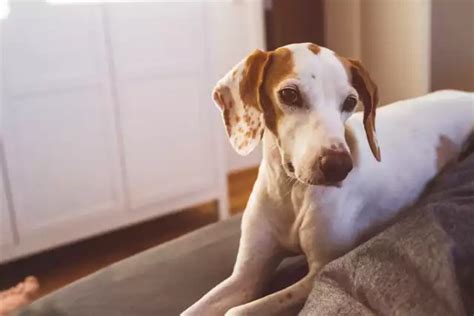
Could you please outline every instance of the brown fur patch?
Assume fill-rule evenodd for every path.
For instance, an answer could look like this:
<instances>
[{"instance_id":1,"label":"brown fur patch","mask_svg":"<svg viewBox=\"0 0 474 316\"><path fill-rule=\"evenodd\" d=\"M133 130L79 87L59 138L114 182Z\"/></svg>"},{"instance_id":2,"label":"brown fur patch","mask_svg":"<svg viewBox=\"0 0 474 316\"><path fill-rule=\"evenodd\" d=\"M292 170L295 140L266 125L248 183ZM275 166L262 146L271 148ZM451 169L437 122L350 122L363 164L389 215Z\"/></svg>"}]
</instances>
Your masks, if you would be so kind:
<instances>
[{"instance_id":1,"label":"brown fur patch","mask_svg":"<svg viewBox=\"0 0 474 316\"><path fill-rule=\"evenodd\" d=\"M258 129L252 129L251 133L251 137L254 138L256 137Z\"/></svg>"},{"instance_id":2,"label":"brown fur patch","mask_svg":"<svg viewBox=\"0 0 474 316\"><path fill-rule=\"evenodd\" d=\"M317 45L313 43L309 43L311 44L308 44L308 49L312 51L314 54L318 54L319 53L321 49L320 46Z\"/></svg>"},{"instance_id":3,"label":"brown fur patch","mask_svg":"<svg viewBox=\"0 0 474 316\"><path fill-rule=\"evenodd\" d=\"M458 150L458 146L448 137L445 135L440 135L438 145L436 149L437 155L437 169L440 170L448 163L450 162L450 161L455 155Z\"/></svg>"},{"instance_id":4,"label":"brown fur patch","mask_svg":"<svg viewBox=\"0 0 474 316\"><path fill-rule=\"evenodd\" d=\"M265 65L269 57L269 53L257 50L249 56L246 61L245 66L242 72L242 78L239 84L239 90L240 96L244 104L244 109L246 105L247 106L256 107L254 108L260 109L259 104L260 104L258 96L259 88L262 82L263 78L263 74Z\"/></svg>"},{"instance_id":5,"label":"brown fur patch","mask_svg":"<svg viewBox=\"0 0 474 316\"><path fill-rule=\"evenodd\" d=\"M222 114L228 135L232 134L231 133L231 110L234 106L234 100L230 88L226 86L219 87L214 93L213 97L216 102L220 107L222 111Z\"/></svg>"},{"instance_id":6,"label":"brown fur patch","mask_svg":"<svg viewBox=\"0 0 474 316\"><path fill-rule=\"evenodd\" d=\"M265 71L264 81L260 95L261 95L261 103L263 110L265 121L268 128L276 135L278 135L277 128L277 123L282 114L282 110L277 106L278 102L275 91L277 86L284 80L288 78L295 77L293 56L291 51L287 48L279 48L270 54L270 58L267 64Z\"/></svg>"},{"instance_id":7,"label":"brown fur patch","mask_svg":"<svg viewBox=\"0 0 474 316\"><path fill-rule=\"evenodd\" d=\"M376 108L379 100L378 97L378 88L371 78L368 72L358 60L343 58L345 57L335 56L340 60L347 72L349 80L354 88L357 90L360 99L364 106L364 125L371 151L376 159L380 162L381 158L380 150L377 144L375 129L375 124Z\"/></svg>"},{"instance_id":8,"label":"brown fur patch","mask_svg":"<svg viewBox=\"0 0 474 316\"><path fill-rule=\"evenodd\" d=\"M351 78L354 87L358 92L360 94L359 90L362 91L363 96L361 96L363 104L365 102L371 105L371 110L373 110L375 115L375 109L379 101L378 96L378 89L367 71L358 60L348 59L351 64L350 68Z\"/></svg>"}]
</instances>

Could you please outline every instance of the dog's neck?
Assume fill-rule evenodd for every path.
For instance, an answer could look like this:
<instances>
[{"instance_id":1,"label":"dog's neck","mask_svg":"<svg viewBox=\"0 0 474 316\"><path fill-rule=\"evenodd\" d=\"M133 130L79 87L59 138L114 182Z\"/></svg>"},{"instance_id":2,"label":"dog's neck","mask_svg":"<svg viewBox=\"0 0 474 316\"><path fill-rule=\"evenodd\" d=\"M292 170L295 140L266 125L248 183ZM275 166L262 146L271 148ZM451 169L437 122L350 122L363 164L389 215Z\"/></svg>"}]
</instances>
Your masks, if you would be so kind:
<instances>
[{"instance_id":1,"label":"dog's neck","mask_svg":"<svg viewBox=\"0 0 474 316\"><path fill-rule=\"evenodd\" d=\"M263 157L259 172L259 178L262 177L259 188L264 190L268 199L274 203L274 207L273 212L281 213L277 218L283 218L287 224L299 218L307 210L312 210L306 206L313 204L311 202L314 189L320 187L306 184L292 177L288 176L282 165L282 160L277 138L270 130L265 130L263 138Z\"/></svg>"}]
</instances>

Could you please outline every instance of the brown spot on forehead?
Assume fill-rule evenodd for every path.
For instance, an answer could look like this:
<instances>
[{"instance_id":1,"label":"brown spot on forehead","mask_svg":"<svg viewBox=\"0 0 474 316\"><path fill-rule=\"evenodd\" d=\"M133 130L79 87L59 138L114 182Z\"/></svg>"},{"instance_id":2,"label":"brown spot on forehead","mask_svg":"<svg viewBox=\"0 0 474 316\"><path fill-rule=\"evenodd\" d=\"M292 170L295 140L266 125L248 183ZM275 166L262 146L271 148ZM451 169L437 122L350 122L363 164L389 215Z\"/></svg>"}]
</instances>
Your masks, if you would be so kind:
<instances>
[{"instance_id":1,"label":"brown spot on forehead","mask_svg":"<svg viewBox=\"0 0 474 316\"><path fill-rule=\"evenodd\" d=\"M277 136L277 122L283 113L279 107L275 96L276 95L275 91L281 82L287 79L296 77L294 70L294 61L292 52L288 48L282 47L272 52L266 68L263 86L261 92L261 102L267 127Z\"/></svg>"},{"instance_id":2,"label":"brown spot on forehead","mask_svg":"<svg viewBox=\"0 0 474 316\"><path fill-rule=\"evenodd\" d=\"M315 44L311 43L309 44L308 45L308 49L312 51L314 54L318 54L319 53L321 49L320 46L319 46Z\"/></svg>"}]
</instances>

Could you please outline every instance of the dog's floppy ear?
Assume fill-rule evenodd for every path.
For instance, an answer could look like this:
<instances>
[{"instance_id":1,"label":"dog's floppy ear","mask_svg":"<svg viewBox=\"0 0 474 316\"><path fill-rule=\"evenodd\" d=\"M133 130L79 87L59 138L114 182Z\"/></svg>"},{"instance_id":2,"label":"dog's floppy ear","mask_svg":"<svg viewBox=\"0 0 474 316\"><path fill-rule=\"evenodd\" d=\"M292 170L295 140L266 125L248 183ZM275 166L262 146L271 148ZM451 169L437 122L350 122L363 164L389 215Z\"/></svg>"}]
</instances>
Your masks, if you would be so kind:
<instances>
[{"instance_id":1,"label":"dog's floppy ear","mask_svg":"<svg viewBox=\"0 0 474 316\"><path fill-rule=\"evenodd\" d=\"M378 102L378 89L367 71L359 61L354 59L347 59L348 61L351 78L353 87L357 90L359 97L363 104L364 108L364 116L363 121L369 145L372 152L377 161L381 161L381 155L377 140L375 129L375 123L376 109Z\"/></svg>"},{"instance_id":2,"label":"dog's floppy ear","mask_svg":"<svg viewBox=\"0 0 474 316\"><path fill-rule=\"evenodd\" d=\"M229 139L234 149L241 155L247 155L257 146L262 136L264 128L264 121L259 92L263 81L265 66L269 58L270 53L257 50L238 64L218 82L213 91L213 98L216 104L221 110L224 122Z\"/></svg>"}]
</instances>

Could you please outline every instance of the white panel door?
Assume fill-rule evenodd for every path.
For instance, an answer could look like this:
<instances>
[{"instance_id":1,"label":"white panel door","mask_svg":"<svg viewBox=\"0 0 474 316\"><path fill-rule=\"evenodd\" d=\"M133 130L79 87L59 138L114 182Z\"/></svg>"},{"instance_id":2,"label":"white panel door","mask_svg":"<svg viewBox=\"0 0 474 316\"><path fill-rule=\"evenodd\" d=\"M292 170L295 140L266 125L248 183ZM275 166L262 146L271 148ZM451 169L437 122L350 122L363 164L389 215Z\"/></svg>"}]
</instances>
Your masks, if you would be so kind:
<instances>
[{"instance_id":1,"label":"white panel door","mask_svg":"<svg viewBox=\"0 0 474 316\"><path fill-rule=\"evenodd\" d=\"M124 144L126 171L130 204L133 209L207 189L215 184L217 171L215 152L212 148L209 113L211 108L210 96L205 75L203 16L203 4L199 2L170 3L119 3L107 5L107 13L117 90Z\"/></svg>"},{"instance_id":2,"label":"white panel door","mask_svg":"<svg viewBox=\"0 0 474 316\"><path fill-rule=\"evenodd\" d=\"M114 212L123 208L116 136L114 132L114 115L111 100L109 73L105 56L103 25L100 6L90 5L51 5L44 2L12 2L10 17L3 23L4 66L3 70L5 101L3 107L5 138L5 149L18 228L21 242L30 235L35 236L45 231L51 233L63 230L65 235L53 243L59 243L73 238L83 229L77 226L75 231L64 231L64 223L71 223L92 213Z\"/></svg>"}]
</instances>

